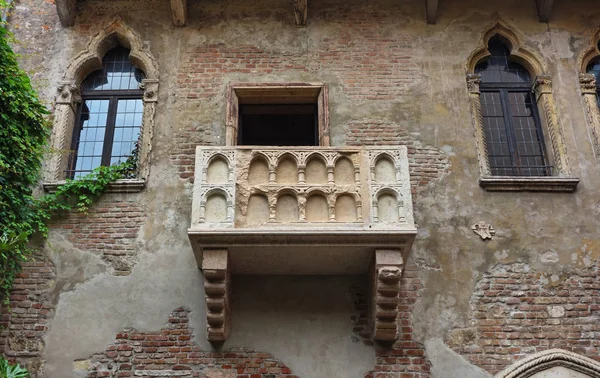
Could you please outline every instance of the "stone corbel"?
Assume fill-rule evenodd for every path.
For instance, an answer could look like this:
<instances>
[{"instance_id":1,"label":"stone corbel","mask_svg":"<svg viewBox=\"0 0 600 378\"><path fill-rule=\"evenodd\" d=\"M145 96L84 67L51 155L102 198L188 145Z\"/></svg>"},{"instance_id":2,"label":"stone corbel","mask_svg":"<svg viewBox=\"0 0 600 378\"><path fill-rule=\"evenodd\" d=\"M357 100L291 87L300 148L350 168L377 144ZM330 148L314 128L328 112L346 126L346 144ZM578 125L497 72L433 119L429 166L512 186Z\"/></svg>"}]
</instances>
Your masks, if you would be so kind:
<instances>
[{"instance_id":1,"label":"stone corbel","mask_svg":"<svg viewBox=\"0 0 600 378\"><path fill-rule=\"evenodd\" d=\"M58 95L56 99L56 105L69 105L75 113L77 106L81 101L81 97L80 92L78 86L74 82L70 81L61 81L57 87Z\"/></svg>"},{"instance_id":2,"label":"stone corbel","mask_svg":"<svg viewBox=\"0 0 600 378\"><path fill-rule=\"evenodd\" d=\"M371 275L372 294L371 303L371 314L372 336L375 341L386 342L392 342L398 339L398 306L401 278L404 269L404 265L400 250L376 250Z\"/></svg>"},{"instance_id":3,"label":"stone corbel","mask_svg":"<svg viewBox=\"0 0 600 378\"><path fill-rule=\"evenodd\" d=\"M227 249L215 249L213 250L203 250L202 270L204 275L204 281L205 295L208 312L207 313L207 337L210 342L224 342L228 337L231 326L230 299L230 280L229 255Z\"/></svg>"},{"instance_id":4,"label":"stone corbel","mask_svg":"<svg viewBox=\"0 0 600 378\"><path fill-rule=\"evenodd\" d=\"M159 80L155 79L143 79L140 85L140 89L144 89L144 95L143 99L145 103L156 102L158 101L158 90Z\"/></svg>"},{"instance_id":5,"label":"stone corbel","mask_svg":"<svg viewBox=\"0 0 600 378\"><path fill-rule=\"evenodd\" d=\"M72 81L61 81L57 88L57 96L55 101L54 124L50 139L50 152L45 160L44 177L44 181L49 182L55 182L61 180L68 163L70 144L78 105L81 101L79 87Z\"/></svg>"}]
</instances>

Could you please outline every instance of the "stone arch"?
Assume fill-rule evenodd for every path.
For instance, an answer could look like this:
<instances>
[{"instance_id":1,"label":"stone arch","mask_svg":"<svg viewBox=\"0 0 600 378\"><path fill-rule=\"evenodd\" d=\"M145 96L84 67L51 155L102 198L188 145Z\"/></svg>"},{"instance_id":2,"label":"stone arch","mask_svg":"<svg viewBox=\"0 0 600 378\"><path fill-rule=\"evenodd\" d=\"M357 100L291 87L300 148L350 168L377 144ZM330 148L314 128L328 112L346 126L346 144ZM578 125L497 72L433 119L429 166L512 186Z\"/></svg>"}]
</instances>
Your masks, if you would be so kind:
<instances>
[{"instance_id":1,"label":"stone arch","mask_svg":"<svg viewBox=\"0 0 600 378\"><path fill-rule=\"evenodd\" d=\"M525 378L534 376L537 373L556 367L563 367L567 369L585 374L594 377L600 376L600 362L596 361L584 356L568 351L560 349L552 349L539 352L518 361L501 372L497 374L494 378Z\"/></svg>"},{"instance_id":2,"label":"stone arch","mask_svg":"<svg viewBox=\"0 0 600 378\"><path fill-rule=\"evenodd\" d=\"M128 48L130 52L129 58L133 64L144 72L147 79L153 80L158 80L159 76L158 64L148 50L144 48L144 44L140 35L134 30L125 24L120 17L115 17L111 22L92 38L88 45L88 48L75 57L68 66L64 75L64 79L72 82L76 85L80 85L83 80L91 73L101 68L102 64L102 59L107 52L118 45Z\"/></svg>"},{"instance_id":3,"label":"stone arch","mask_svg":"<svg viewBox=\"0 0 600 378\"><path fill-rule=\"evenodd\" d=\"M116 17L91 39L86 50L78 54L67 66L61 82L59 82L54 112L54 120L50 143L52 152L46 160L44 183L56 183L64 179L64 172L67 166L69 152L78 105L81 101L79 87L84 79L91 73L102 67L102 59L107 52L118 45L122 45L130 50L129 57L133 65L142 70L146 76L140 86L144 91L143 97L144 107L140 131L138 160L138 177L141 184L138 188L142 189L143 183L149 173L149 158L153 133L154 117L156 108L159 79L159 70L157 62L144 45L142 38L137 32L125 24L120 17ZM118 182L113 190L120 192ZM131 185L126 189L131 192Z\"/></svg>"},{"instance_id":4,"label":"stone arch","mask_svg":"<svg viewBox=\"0 0 600 378\"><path fill-rule=\"evenodd\" d=\"M578 64L577 66L580 74L585 74L588 65L592 60L600 55L600 49L598 48L598 44L600 41L600 26L591 35L589 44L587 48L579 55L578 60Z\"/></svg>"},{"instance_id":5,"label":"stone arch","mask_svg":"<svg viewBox=\"0 0 600 378\"><path fill-rule=\"evenodd\" d=\"M524 66L530 73L533 78L540 75L544 75L547 71L540 56L524 46L521 38L514 30L514 28L507 26L503 21L497 21L484 30L480 36L478 46L470 55L466 63L466 68L467 74L474 74L475 68L479 63L490 55L488 48L488 43L491 38L495 36L499 36L507 46L510 51L510 56L518 63Z\"/></svg>"}]
</instances>

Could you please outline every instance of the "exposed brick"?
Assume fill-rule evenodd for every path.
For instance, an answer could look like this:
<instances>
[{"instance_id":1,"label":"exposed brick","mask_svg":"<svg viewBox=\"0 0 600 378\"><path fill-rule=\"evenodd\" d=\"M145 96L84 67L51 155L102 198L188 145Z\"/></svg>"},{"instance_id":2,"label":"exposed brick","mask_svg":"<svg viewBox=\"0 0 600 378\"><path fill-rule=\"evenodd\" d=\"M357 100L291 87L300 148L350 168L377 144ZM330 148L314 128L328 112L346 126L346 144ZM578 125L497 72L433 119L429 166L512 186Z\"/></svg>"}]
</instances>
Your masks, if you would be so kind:
<instances>
[{"instance_id":1,"label":"exposed brick","mask_svg":"<svg viewBox=\"0 0 600 378\"><path fill-rule=\"evenodd\" d=\"M553 348L560 348L578 353L600 361L600 286L592 282L600 282L600 271L597 264L586 268L568 269L561 280L557 282L551 281L542 273L534 271L529 265L520 262L506 265L498 264L478 281L470 301L474 328L453 330L447 342L455 351L463 355L473 363L492 373L498 372L517 360L529 354ZM487 290L496 286L499 290Z\"/></svg>"}]
</instances>

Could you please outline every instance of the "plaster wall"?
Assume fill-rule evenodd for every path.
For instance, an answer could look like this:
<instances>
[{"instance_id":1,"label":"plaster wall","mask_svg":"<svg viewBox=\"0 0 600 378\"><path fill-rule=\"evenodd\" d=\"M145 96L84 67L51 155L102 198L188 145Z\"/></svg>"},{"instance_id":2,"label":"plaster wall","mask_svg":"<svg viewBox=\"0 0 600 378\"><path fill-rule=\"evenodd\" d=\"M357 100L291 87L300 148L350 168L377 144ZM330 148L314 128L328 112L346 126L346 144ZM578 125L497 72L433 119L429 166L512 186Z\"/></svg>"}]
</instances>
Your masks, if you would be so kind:
<instances>
[{"instance_id":1,"label":"plaster wall","mask_svg":"<svg viewBox=\"0 0 600 378\"><path fill-rule=\"evenodd\" d=\"M205 341L206 314L201 272L197 269L186 232L190 224L194 151L196 145L223 145L225 138L226 88L229 82L321 82L329 85L331 144L409 144L415 221L419 231L408 262L423 285L415 294L410 331L434 377L490 377L501 365L485 370L484 363L469 361L452 346L464 342L464 334L451 331L472 327L473 297L477 283L498 265L525 264L541 274L535 278L550 286L566 280L570 271L597 271L600 248L598 240L600 205L596 190L600 184L600 170L581 99L576 58L590 45L590 38L600 23L600 9L594 1L556 2L550 23L539 23L534 1L483 2L474 0L442 2L436 25L426 25L421 1L311 1L307 27L295 27L291 4L275 0L190 2L187 27L172 27L169 1L82 1L74 28L61 28L52 2L19 0L9 23L19 43L15 46L43 99L52 107L58 83L69 61L86 48L90 38L117 15L141 35L160 68L160 84L147 188L139 194L108 194L103 201L134 201L146 216L131 238L136 253L127 275L115 276L112 262L78 242L76 233L57 226L44 248L56 270L56 280L49 285L52 318L42 341L40 376L51 378L77 377L73 364L105 349L125 326L144 331L159 330L174 309L184 306L190 309L190 323L197 345L208 352L214 348ZM539 55L553 80L553 89L572 173L581 180L575 193L489 193L478 187L479 169L465 79L465 62L478 45L481 32L500 19L521 35L524 46ZM379 363L377 348L357 342L351 319L360 315L352 303L350 286L365 284L362 277L277 278L244 276L234 280L234 330L223 348L247 347L273 354L302 378L337 377L362 377ZM484 241L469 228L479 221L489 222L497 231L493 239ZM588 320L598 321L598 296L591 298ZM599 343L590 343L580 352L598 357ZM429 371L410 372L412 377L429 377ZM536 351L519 348L516 357Z\"/></svg>"}]
</instances>

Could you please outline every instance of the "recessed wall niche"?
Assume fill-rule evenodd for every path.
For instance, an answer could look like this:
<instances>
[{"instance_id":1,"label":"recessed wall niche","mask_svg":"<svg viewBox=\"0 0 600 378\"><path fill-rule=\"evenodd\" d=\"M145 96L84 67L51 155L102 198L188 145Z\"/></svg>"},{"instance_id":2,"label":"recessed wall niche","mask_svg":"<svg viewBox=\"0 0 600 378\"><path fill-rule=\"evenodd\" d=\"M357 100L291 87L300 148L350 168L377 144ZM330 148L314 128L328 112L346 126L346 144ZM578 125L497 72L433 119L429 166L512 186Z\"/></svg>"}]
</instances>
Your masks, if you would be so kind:
<instances>
[{"instance_id":1,"label":"recessed wall niche","mask_svg":"<svg viewBox=\"0 0 600 378\"><path fill-rule=\"evenodd\" d=\"M221 193L217 192L215 193L210 193L207 198L206 202L205 211L205 216L206 222L212 223L227 222L227 214L228 206L226 197Z\"/></svg>"},{"instance_id":2,"label":"recessed wall niche","mask_svg":"<svg viewBox=\"0 0 600 378\"><path fill-rule=\"evenodd\" d=\"M398 201L395 194L384 192L379 195L377 201L377 214L379 222L384 223L391 223L399 221L399 212Z\"/></svg>"},{"instance_id":3,"label":"recessed wall niche","mask_svg":"<svg viewBox=\"0 0 600 378\"><path fill-rule=\"evenodd\" d=\"M248 184L253 185L265 184L269 182L269 167L267 162L263 156L259 156L254 158L251 162L248 175Z\"/></svg>"},{"instance_id":4,"label":"recessed wall niche","mask_svg":"<svg viewBox=\"0 0 600 378\"><path fill-rule=\"evenodd\" d=\"M353 163L349 159L345 157L340 157L337 161L335 165L334 174L334 179L336 184L347 185L355 183L355 171Z\"/></svg>"},{"instance_id":5,"label":"recessed wall niche","mask_svg":"<svg viewBox=\"0 0 600 378\"><path fill-rule=\"evenodd\" d=\"M395 167L392 161L386 156L381 156L377 161L375 165L375 178L376 182L381 183L394 183L397 181L396 176L396 172Z\"/></svg>"},{"instance_id":6,"label":"recessed wall niche","mask_svg":"<svg viewBox=\"0 0 600 378\"><path fill-rule=\"evenodd\" d=\"M297 165L295 161L291 157L287 156L283 156L279 162L277 166L276 175L276 182L279 184L294 184L298 182L298 178Z\"/></svg>"},{"instance_id":7,"label":"recessed wall niche","mask_svg":"<svg viewBox=\"0 0 600 378\"><path fill-rule=\"evenodd\" d=\"M329 219L329 213L328 204L327 200L324 195L316 193L310 196L307 200L306 205L306 220L310 222L327 222Z\"/></svg>"},{"instance_id":8,"label":"recessed wall niche","mask_svg":"<svg viewBox=\"0 0 600 378\"><path fill-rule=\"evenodd\" d=\"M263 224L269 221L269 206L267 198L265 195L258 194L254 194L249 197L247 212L247 221L249 225L258 225Z\"/></svg>"},{"instance_id":9,"label":"recessed wall niche","mask_svg":"<svg viewBox=\"0 0 600 378\"><path fill-rule=\"evenodd\" d=\"M346 194L342 194L337 197L335 205L335 217L336 221L341 222L355 222L357 219L357 211L356 202L352 195Z\"/></svg>"},{"instance_id":10,"label":"recessed wall niche","mask_svg":"<svg viewBox=\"0 0 600 378\"><path fill-rule=\"evenodd\" d=\"M299 214L298 201L294 195L290 194L283 194L278 197L277 201L276 210L276 218L278 222L287 223L291 222L295 222L299 220Z\"/></svg>"},{"instance_id":11,"label":"recessed wall niche","mask_svg":"<svg viewBox=\"0 0 600 378\"><path fill-rule=\"evenodd\" d=\"M208 167L206 176L206 180L208 184L220 184L227 183L229 179L229 166L227 162L221 157L216 157L210 162Z\"/></svg>"},{"instance_id":12,"label":"recessed wall niche","mask_svg":"<svg viewBox=\"0 0 600 378\"><path fill-rule=\"evenodd\" d=\"M316 156L310 157L306 166L306 184L323 184L327 183L327 172L326 165L322 158Z\"/></svg>"}]
</instances>

